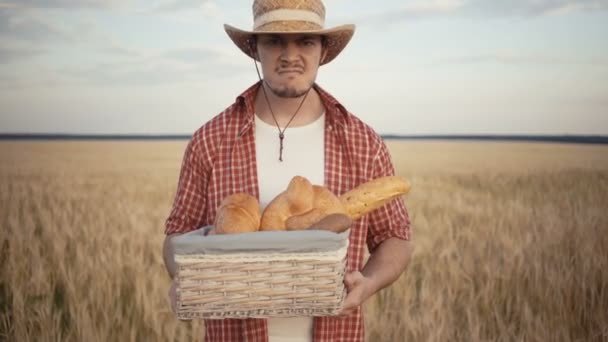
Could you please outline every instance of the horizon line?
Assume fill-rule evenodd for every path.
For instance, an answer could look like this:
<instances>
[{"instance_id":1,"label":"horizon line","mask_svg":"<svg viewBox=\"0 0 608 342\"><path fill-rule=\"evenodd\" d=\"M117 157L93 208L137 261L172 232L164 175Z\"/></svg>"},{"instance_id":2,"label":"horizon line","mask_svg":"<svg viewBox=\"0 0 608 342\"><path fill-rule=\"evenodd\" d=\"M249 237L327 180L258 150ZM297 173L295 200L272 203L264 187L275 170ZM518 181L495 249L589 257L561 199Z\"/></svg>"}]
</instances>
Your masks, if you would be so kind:
<instances>
[{"instance_id":1,"label":"horizon line","mask_svg":"<svg viewBox=\"0 0 608 342\"><path fill-rule=\"evenodd\" d=\"M505 141L525 141L548 142L583 143L592 144L608 144L608 135L590 134L379 134L383 139L392 140L482 140ZM96 133L92 134L74 133L0 133L0 140L36 140L40 141L45 140L183 140L192 138L192 134L134 134Z\"/></svg>"}]
</instances>

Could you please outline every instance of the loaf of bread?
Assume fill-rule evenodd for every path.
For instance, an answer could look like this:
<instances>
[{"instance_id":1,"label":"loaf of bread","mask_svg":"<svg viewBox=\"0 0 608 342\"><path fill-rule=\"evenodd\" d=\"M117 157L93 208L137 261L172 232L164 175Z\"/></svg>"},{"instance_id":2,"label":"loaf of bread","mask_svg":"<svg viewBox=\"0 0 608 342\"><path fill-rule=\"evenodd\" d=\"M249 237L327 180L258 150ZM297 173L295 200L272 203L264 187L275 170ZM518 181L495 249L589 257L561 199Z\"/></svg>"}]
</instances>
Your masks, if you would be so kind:
<instances>
[{"instance_id":1,"label":"loaf of bread","mask_svg":"<svg viewBox=\"0 0 608 342\"><path fill-rule=\"evenodd\" d=\"M306 178L297 175L290 182L286 190L272 200L262 214L260 230L296 230L314 228L324 229L339 232L346 230L351 226L353 221L383 206L389 202L409 192L411 185L406 179L398 176L389 176L377 178L362 184L338 197L325 187L311 184Z\"/></svg>"},{"instance_id":2,"label":"loaf of bread","mask_svg":"<svg viewBox=\"0 0 608 342\"><path fill-rule=\"evenodd\" d=\"M331 231L337 233L341 233L345 231L351 227L354 221L347 215L342 213L334 213L326 216L314 223L306 229L324 230Z\"/></svg>"},{"instance_id":3,"label":"loaf of bread","mask_svg":"<svg viewBox=\"0 0 608 342\"><path fill-rule=\"evenodd\" d=\"M335 213L340 213L347 214L340 199L325 187L317 185L312 185L305 177L295 176L290 182L286 190L273 199L267 206L262 214L260 230L289 230L306 229L326 216Z\"/></svg>"},{"instance_id":4,"label":"loaf of bread","mask_svg":"<svg viewBox=\"0 0 608 342\"><path fill-rule=\"evenodd\" d=\"M286 190L282 192L271 201L263 211L260 226L260 230L264 231L273 230L286 230L285 222L293 213L298 214L304 213L312 208L312 184L306 178L297 176L290 181Z\"/></svg>"},{"instance_id":5,"label":"loaf of bread","mask_svg":"<svg viewBox=\"0 0 608 342\"><path fill-rule=\"evenodd\" d=\"M287 230L296 230L307 229L325 217L332 214L346 214L344 207L338 197L325 187L317 185L313 185L313 195L312 208L308 211L302 214L290 216L285 223Z\"/></svg>"},{"instance_id":6,"label":"loaf of bread","mask_svg":"<svg viewBox=\"0 0 608 342\"><path fill-rule=\"evenodd\" d=\"M217 211L214 226L215 226L213 234L229 234L249 232L254 232L259 229L261 217L259 203L257 199L249 194L241 193L237 193L228 196L222 201Z\"/></svg>"},{"instance_id":7,"label":"loaf of bread","mask_svg":"<svg viewBox=\"0 0 608 342\"><path fill-rule=\"evenodd\" d=\"M375 179L362 184L351 190L341 195L340 199L350 218L355 220L374 210L378 209L392 200L409 192L411 185L406 179L398 176L388 176Z\"/></svg>"}]
</instances>

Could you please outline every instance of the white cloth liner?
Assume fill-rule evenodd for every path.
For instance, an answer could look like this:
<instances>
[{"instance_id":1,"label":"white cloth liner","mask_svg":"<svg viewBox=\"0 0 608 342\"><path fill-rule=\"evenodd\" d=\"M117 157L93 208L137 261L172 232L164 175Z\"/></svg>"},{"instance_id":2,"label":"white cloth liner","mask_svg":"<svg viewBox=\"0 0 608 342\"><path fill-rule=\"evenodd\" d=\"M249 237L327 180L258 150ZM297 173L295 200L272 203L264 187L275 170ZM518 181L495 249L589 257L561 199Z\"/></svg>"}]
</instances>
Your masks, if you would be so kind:
<instances>
[{"instance_id":1,"label":"white cloth liner","mask_svg":"<svg viewBox=\"0 0 608 342\"><path fill-rule=\"evenodd\" d=\"M211 226L206 226L194 231L181 235L172 238L172 243L176 255L201 254L224 254L247 253L293 253L326 252L339 250L348 246L348 241L350 229L342 233L336 233L324 230L272 231L263 231L235 234L205 235Z\"/></svg>"}]
</instances>

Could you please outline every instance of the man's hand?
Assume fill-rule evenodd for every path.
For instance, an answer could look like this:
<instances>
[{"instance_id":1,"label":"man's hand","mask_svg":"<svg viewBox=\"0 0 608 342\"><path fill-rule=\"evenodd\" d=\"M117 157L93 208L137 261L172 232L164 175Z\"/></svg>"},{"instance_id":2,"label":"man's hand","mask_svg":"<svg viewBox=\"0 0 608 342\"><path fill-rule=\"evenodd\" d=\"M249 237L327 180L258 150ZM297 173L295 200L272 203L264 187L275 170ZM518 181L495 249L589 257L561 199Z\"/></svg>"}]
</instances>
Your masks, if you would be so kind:
<instances>
[{"instance_id":1,"label":"man's hand","mask_svg":"<svg viewBox=\"0 0 608 342\"><path fill-rule=\"evenodd\" d=\"M344 302L342 310L339 315L344 316L352 314L362 303L374 294L392 283L398 278L407 266L412 250L412 246L409 241L396 238L389 238L381 243L371 255L366 264L361 272L356 271L345 274L344 282L348 293Z\"/></svg>"},{"instance_id":2,"label":"man's hand","mask_svg":"<svg viewBox=\"0 0 608 342\"><path fill-rule=\"evenodd\" d=\"M354 313L357 308L368 298L372 295L371 288L371 280L358 271L345 274L344 283L347 289L347 294L342 310L339 315L342 316L347 316Z\"/></svg>"}]
</instances>

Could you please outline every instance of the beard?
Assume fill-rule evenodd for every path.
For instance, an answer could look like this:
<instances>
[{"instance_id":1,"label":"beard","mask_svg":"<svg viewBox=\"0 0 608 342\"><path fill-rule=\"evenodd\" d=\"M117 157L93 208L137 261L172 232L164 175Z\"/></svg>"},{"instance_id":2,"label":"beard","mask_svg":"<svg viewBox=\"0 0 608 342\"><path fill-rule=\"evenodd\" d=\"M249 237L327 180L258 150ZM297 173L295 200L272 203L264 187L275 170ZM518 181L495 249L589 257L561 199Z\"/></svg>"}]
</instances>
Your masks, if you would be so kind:
<instances>
[{"instance_id":1,"label":"beard","mask_svg":"<svg viewBox=\"0 0 608 342\"><path fill-rule=\"evenodd\" d=\"M282 98L299 98L305 95L312 87L314 83L311 82L307 87L301 88L297 88L293 86L274 86L267 82L265 82L268 87L272 92L275 96Z\"/></svg>"}]
</instances>

